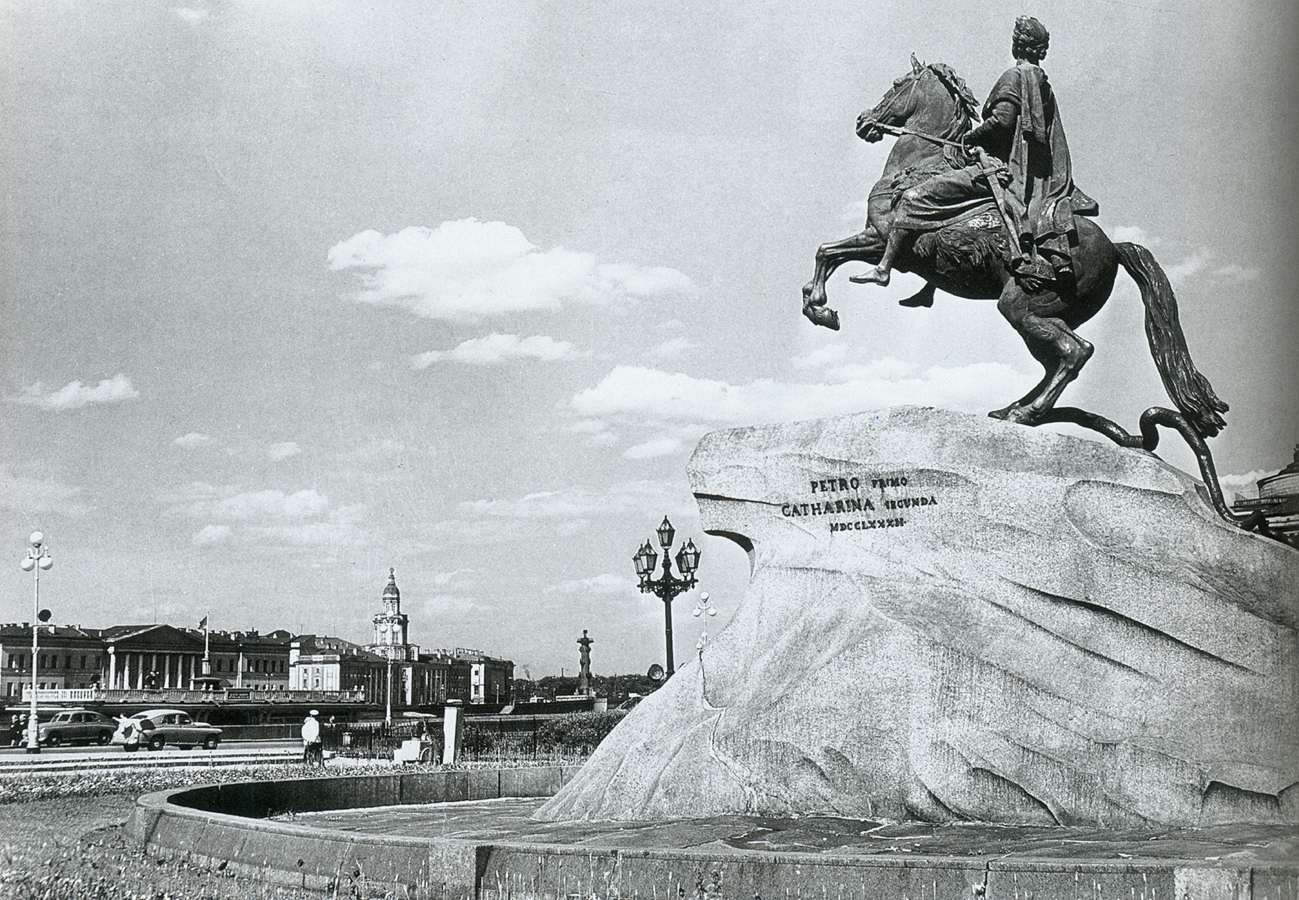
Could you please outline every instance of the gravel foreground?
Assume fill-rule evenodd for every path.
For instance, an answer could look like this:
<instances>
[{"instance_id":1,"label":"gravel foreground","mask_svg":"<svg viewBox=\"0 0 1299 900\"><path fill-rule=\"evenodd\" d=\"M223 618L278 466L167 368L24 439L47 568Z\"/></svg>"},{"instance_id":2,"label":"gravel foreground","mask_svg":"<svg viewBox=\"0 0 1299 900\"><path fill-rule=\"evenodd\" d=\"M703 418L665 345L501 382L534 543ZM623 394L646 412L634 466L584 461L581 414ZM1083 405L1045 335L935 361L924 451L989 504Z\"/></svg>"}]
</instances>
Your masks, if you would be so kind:
<instances>
[{"instance_id":1,"label":"gravel foreground","mask_svg":"<svg viewBox=\"0 0 1299 900\"><path fill-rule=\"evenodd\" d=\"M0 897L27 900L109 900L174 900L320 897L308 892L270 886L244 878L236 878L216 869L199 868L182 862L163 862L150 858L127 841L124 824L134 804L134 797L120 795L73 799L64 798L0 804Z\"/></svg>"}]
</instances>

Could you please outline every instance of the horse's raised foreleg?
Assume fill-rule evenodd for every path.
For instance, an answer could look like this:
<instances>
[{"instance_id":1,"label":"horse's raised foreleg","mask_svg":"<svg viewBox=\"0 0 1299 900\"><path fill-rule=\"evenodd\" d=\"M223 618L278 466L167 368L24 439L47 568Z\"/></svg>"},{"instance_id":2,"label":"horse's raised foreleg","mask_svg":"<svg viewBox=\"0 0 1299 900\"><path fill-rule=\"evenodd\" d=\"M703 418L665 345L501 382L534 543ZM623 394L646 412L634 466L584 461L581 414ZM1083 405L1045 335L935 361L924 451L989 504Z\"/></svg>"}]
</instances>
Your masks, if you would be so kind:
<instances>
[{"instance_id":1,"label":"horse's raised foreleg","mask_svg":"<svg viewBox=\"0 0 1299 900\"><path fill-rule=\"evenodd\" d=\"M882 252L883 246L877 233L869 228L847 238L821 245L817 250L813 279L803 288L803 313L814 323L838 330L838 314L827 308L826 281L842 264L852 261L872 262Z\"/></svg>"},{"instance_id":2,"label":"horse's raised foreleg","mask_svg":"<svg viewBox=\"0 0 1299 900\"><path fill-rule=\"evenodd\" d=\"M1008 286L999 303L999 309L1020 334L1030 351L1046 370L1045 377L1023 397L1008 406L990 413L992 417L1025 424L1033 424L1055 405L1066 386L1075 379L1093 352L1092 345L1077 335L1062 318L1042 313L1054 306L1053 296L1030 298L1012 283Z\"/></svg>"}]
</instances>

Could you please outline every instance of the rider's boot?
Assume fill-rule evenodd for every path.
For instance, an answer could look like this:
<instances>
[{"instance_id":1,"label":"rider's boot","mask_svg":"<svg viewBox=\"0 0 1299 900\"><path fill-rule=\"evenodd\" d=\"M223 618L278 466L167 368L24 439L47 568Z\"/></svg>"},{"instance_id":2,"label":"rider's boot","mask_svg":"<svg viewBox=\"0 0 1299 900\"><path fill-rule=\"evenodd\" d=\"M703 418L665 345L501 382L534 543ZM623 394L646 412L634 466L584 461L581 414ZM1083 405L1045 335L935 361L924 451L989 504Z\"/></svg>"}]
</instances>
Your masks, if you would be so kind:
<instances>
[{"instance_id":1,"label":"rider's boot","mask_svg":"<svg viewBox=\"0 0 1299 900\"><path fill-rule=\"evenodd\" d=\"M849 280L854 283L861 284L877 284L882 286L886 286L890 283L891 275L890 270L881 263L864 274L850 276Z\"/></svg>"},{"instance_id":2,"label":"rider's boot","mask_svg":"<svg viewBox=\"0 0 1299 900\"><path fill-rule=\"evenodd\" d=\"M893 227L890 232L883 255L878 265L868 272L861 275L851 276L849 280L854 283L871 283L885 286L889 284L891 271L897 255L909 245L913 236L911 230Z\"/></svg>"}]
</instances>

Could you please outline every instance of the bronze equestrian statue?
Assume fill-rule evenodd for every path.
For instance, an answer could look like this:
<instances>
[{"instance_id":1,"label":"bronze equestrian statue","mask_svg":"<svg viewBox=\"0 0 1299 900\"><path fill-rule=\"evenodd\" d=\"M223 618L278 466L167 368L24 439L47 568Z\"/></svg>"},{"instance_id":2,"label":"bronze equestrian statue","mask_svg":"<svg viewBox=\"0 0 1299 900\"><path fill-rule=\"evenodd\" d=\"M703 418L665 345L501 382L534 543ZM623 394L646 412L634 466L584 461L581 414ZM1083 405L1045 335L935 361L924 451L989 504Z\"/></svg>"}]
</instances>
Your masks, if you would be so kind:
<instances>
[{"instance_id":1,"label":"bronze equestrian statue","mask_svg":"<svg viewBox=\"0 0 1299 900\"><path fill-rule=\"evenodd\" d=\"M1223 500L1206 441L1223 429L1228 408L1194 365L1179 323L1175 294L1164 272L1147 249L1134 243L1113 243L1092 220L1098 205L1074 185L1068 147L1053 92L1041 66L1050 36L1038 20L1023 15L1017 20L1011 45L1016 64L998 80L983 108L981 125L977 103L963 80L948 65L913 62L874 108L859 115L855 132L867 143L897 135L882 176L868 194L866 227L857 234L818 247L813 278L803 289L803 312L813 323L838 330L838 313L827 306L826 279L845 262L867 262L876 268L849 280L887 285L892 268L916 273L927 281L919 293L900 302L907 306L932 306L934 288L967 299L994 300L1046 373L1028 394L989 415L1027 425L1066 421L1099 431L1122 445L1153 450L1159 441L1157 424L1177 428L1194 450L1218 514L1247 528L1262 528L1256 517L1246 520L1231 513ZM1093 354L1093 346L1074 331L1098 312L1110 296L1119 265L1137 282L1146 311L1146 331L1157 368L1176 411L1152 407L1141 417L1141 435L1133 435L1106 418L1074 408L1056 408L1057 399Z\"/></svg>"}]
</instances>

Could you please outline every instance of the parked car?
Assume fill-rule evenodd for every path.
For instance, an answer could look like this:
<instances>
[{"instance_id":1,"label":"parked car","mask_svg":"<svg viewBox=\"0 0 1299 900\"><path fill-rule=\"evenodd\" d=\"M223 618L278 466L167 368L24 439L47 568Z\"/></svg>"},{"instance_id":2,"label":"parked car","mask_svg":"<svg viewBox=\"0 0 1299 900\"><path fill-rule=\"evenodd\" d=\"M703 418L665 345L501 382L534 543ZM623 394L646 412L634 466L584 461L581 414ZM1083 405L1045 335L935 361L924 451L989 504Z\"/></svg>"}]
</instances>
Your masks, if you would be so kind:
<instances>
[{"instance_id":1,"label":"parked car","mask_svg":"<svg viewBox=\"0 0 1299 900\"><path fill-rule=\"evenodd\" d=\"M113 736L116 726L113 720L98 712L82 709L60 711L49 721L38 725L38 744L54 747L64 744L87 743L108 744Z\"/></svg>"},{"instance_id":2,"label":"parked car","mask_svg":"<svg viewBox=\"0 0 1299 900\"><path fill-rule=\"evenodd\" d=\"M113 743L122 745L127 752L138 750L142 744L151 750L159 750L168 745L192 748L198 746L211 750L217 747L221 738L221 729L208 723L195 721L185 711L173 709L152 709L143 711L121 719L112 739Z\"/></svg>"}]
</instances>

